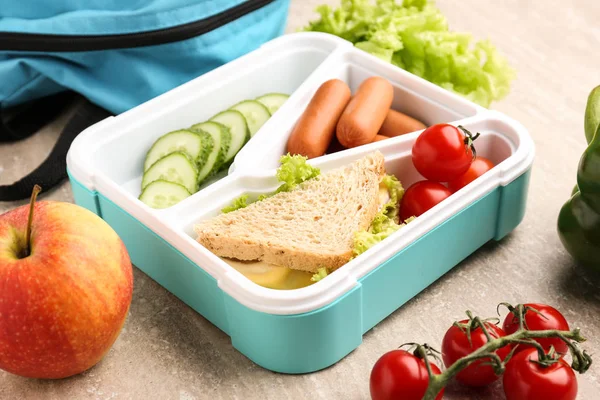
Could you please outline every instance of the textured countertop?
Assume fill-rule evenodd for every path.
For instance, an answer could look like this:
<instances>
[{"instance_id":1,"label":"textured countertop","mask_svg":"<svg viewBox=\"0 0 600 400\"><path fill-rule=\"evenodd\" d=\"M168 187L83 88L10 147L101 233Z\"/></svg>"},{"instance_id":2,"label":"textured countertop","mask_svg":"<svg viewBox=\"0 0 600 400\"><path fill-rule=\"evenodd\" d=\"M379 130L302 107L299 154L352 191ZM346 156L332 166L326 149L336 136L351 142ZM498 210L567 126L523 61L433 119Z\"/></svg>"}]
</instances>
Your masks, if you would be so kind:
<instances>
[{"instance_id":1,"label":"textured countertop","mask_svg":"<svg viewBox=\"0 0 600 400\"><path fill-rule=\"evenodd\" d=\"M600 82L600 7L587 0L545 0L463 1L437 0L448 18L452 29L472 32L478 38L490 38L519 72L511 93L506 99L492 107L522 122L530 131L537 148L526 215L521 225L503 241L486 245L365 335L361 346L336 365L321 372L300 376L278 375L260 368L233 349L227 336L137 269L131 310L121 335L104 360L92 369L76 377L57 381L30 380L0 372L0 399L214 399L367 399L369 371L378 357L402 343L415 341L439 347L445 330L468 309L487 316L494 316L496 303L505 301L513 303L535 301L551 304L563 311L572 326L579 326L589 339L585 346L592 354L600 354L600 285L574 265L560 243L556 233L556 215L575 183L576 166L584 148L583 113L588 92ZM68 115L63 115L38 134L20 143L0 146L0 184L9 183L36 167L47 154ZM313 7L328 0L292 0L287 32L292 32L314 18ZM447 391L447 399L504 399L501 386L496 384L484 390L471 391L452 386ZM598 399L600 390L600 366L594 365L586 375L579 376L579 399ZM67 201L73 201L69 183L64 184L43 198ZM24 203L0 203L0 213Z\"/></svg>"}]
</instances>

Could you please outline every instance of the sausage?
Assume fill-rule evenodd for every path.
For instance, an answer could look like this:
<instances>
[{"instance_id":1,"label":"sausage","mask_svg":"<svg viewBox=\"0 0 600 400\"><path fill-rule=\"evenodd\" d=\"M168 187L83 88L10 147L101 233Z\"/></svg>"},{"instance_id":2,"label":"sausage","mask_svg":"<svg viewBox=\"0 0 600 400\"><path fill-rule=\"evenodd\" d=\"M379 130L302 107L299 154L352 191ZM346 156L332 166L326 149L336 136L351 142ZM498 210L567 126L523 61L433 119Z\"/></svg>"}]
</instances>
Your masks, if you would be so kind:
<instances>
[{"instance_id":1,"label":"sausage","mask_svg":"<svg viewBox=\"0 0 600 400\"><path fill-rule=\"evenodd\" d=\"M289 136L287 144L287 150L291 155L300 154L310 159L324 155L335 133L336 126L341 115L351 98L351 91L346 83L338 79L333 79L327 81L320 86L314 95Z\"/></svg>"},{"instance_id":2,"label":"sausage","mask_svg":"<svg viewBox=\"0 0 600 400\"><path fill-rule=\"evenodd\" d=\"M343 146L349 148L366 144L372 142L383 123L391 106L393 99L393 87L386 79L379 77L372 77L363 81L354 95L346 107L337 124L336 134L339 141Z\"/></svg>"},{"instance_id":3,"label":"sausage","mask_svg":"<svg viewBox=\"0 0 600 400\"><path fill-rule=\"evenodd\" d=\"M392 109L390 109L378 133L378 134L390 137L394 137L416 131L425 129L427 125L416 119Z\"/></svg>"},{"instance_id":4,"label":"sausage","mask_svg":"<svg viewBox=\"0 0 600 400\"><path fill-rule=\"evenodd\" d=\"M332 139L325 153L325 154L329 154L336 153L336 152L346 150L339 142L334 134L332 138Z\"/></svg>"},{"instance_id":5,"label":"sausage","mask_svg":"<svg viewBox=\"0 0 600 400\"><path fill-rule=\"evenodd\" d=\"M390 138L390 137L378 134L377 134L373 140L373 142L375 142L385 140Z\"/></svg>"}]
</instances>

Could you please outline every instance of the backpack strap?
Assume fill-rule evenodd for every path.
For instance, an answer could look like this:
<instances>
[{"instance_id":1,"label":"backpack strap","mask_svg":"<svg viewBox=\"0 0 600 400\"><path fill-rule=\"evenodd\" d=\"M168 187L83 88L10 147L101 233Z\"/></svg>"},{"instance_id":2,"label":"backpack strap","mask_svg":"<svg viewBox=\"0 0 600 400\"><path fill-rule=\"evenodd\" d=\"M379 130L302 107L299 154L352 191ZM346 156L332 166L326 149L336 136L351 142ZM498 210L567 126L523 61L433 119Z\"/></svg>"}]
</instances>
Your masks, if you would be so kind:
<instances>
[{"instance_id":1,"label":"backpack strap","mask_svg":"<svg viewBox=\"0 0 600 400\"><path fill-rule=\"evenodd\" d=\"M0 143L16 141L24 139L35 133L55 118L75 97L75 93L68 91L54 95L48 96L17 106L5 111L0 108Z\"/></svg>"},{"instance_id":2,"label":"backpack strap","mask_svg":"<svg viewBox=\"0 0 600 400\"><path fill-rule=\"evenodd\" d=\"M77 105L74 114L64 128L48 157L33 171L19 180L9 185L0 185L0 201L15 201L29 198L34 185L38 184L46 191L58 185L67 177L66 166L66 156L72 142L81 131L112 114L83 98L81 103ZM22 110L12 120L0 124L0 143L5 142L24 139L36 132L59 114L69 103L68 96L62 97L51 96L35 102L36 104L28 105L26 110Z\"/></svg>"}]
</instances>

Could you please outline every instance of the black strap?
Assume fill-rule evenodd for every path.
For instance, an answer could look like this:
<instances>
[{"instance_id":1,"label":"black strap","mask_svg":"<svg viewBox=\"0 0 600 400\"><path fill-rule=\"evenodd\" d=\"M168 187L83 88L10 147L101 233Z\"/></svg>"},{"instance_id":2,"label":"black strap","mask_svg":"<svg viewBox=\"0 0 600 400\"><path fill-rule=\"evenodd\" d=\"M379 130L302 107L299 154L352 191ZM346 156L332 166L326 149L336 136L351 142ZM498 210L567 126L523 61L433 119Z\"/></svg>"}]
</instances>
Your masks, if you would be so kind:
<instances>
[{"instance_id":1,"label":"black strap","mask_svg":"<svg viewBox=\"0 0 600 400\"><path fill-rule=\"evenodd\" d=\"M37 100L28 102L22 105L6 110L0 109L0 143L9 142L25 139L33 134L57 117L57 116L75 97L75 93L68 91L51 96L47 96Z\"/></svg>"},{"instance_id":2,"label":"black strap","mask_svg":"<svg viewBox=\"0 0 600 400\"><path fill-rule=\"evenodd\" d=\"M10 185L0 186L0 201L14 201L29 198L35 184L40 185L45 192L61 183L67 177L66 168L66 156L72 142L79 133L97 122L111 115L109 112L82 98L75 111L73 116L64 128L48 157L44 160L40 166L26 176ZM42 120L48 122L59 114L58 102L55 97L56 104L45 104L52 109L53 113L36 106L31 106L27 112L21 112L7 124L4 124L4 130L0 131L0 137L7 137L7 131L16 140L26 137L40 129L44 124L40 125ZM36 115L33 110L41 111L43 118ZM19 118L19 122L15 123L15 118ZM63 101L62 108L66 105Z\"/></svg>"}]
</instances>

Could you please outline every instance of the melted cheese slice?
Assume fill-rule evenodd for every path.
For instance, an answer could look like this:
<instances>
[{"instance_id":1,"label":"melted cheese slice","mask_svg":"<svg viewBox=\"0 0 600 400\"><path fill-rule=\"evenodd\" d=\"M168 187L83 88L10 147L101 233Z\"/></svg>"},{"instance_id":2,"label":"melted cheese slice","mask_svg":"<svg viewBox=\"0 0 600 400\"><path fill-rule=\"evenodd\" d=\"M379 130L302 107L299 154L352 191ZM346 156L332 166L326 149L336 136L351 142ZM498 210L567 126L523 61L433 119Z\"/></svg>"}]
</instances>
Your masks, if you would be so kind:
<instances>
[{"instance_id":1,"label":"melted cheese slice","mask_svg":"<svg viewBox=\"0 0 600 400\"><path fill-rule=\"evenodd\" d=\"M313 283L311 280L313 274L307 272L289 269L291 268L277 266L260 261L254 261L246 262L224 258L220 258L255 283L261 286L273 289L286 290L292 290L308 286Z\"/></svg>"}]
</instances>

